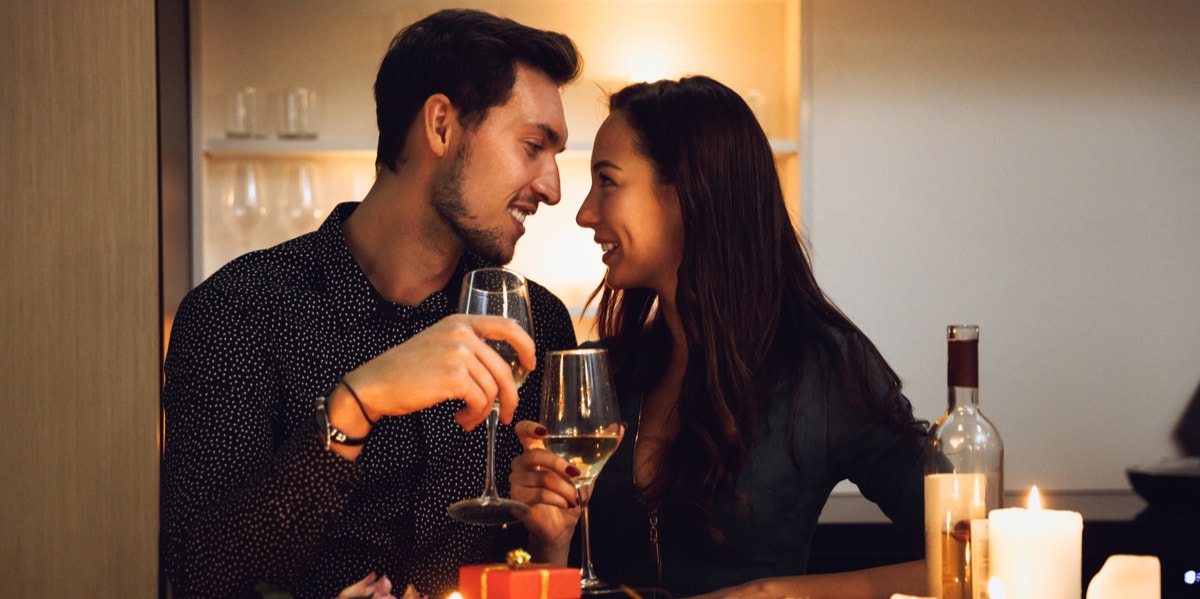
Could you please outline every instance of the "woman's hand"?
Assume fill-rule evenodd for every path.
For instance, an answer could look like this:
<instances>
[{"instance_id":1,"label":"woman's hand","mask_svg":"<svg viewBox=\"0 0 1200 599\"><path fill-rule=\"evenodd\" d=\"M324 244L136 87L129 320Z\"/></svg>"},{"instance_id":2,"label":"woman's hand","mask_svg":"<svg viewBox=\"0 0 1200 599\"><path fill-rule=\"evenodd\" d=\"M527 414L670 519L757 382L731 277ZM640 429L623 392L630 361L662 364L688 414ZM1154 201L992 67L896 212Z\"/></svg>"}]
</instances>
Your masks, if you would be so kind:
<instances>
[{"instance_id":1,"label":"woman's hand","mask_svg":"<svg viewBox=\"0 0 1200 599\"><path fill-rule=\"evenodd\" d=\"M565 565L575 527L579 517L578 496L572 478L581 473L568 461L545 449L546 429L536 422L522 420L514 426L525 451L513 461L510 477L510 498L530 506L531 510L524 523L530 535L530 551L536 561Z\"/></svg>"},{"instance_id":2,"label":"woman's hand","mask_svg":"<svg viewBox=\"0 0 1200 599\"><path fill-rule=\"evenodd\" d=\"M396 599L391 591L393 586L387 576L379 576L372 572L363 579L341 591L336 599ZM413 592L412 597L407 591L403 599L413 599L419 597L410 585L409 590Z\"/></svg>"}]
</instances>

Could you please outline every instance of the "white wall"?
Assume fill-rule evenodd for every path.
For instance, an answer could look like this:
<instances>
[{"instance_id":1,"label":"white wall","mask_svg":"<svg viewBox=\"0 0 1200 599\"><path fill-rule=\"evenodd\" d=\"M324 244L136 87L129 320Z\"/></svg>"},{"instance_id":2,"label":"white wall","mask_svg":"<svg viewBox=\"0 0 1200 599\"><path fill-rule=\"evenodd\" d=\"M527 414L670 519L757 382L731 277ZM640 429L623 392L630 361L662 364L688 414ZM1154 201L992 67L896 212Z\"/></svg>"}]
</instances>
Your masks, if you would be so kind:
<instances>
[{"instance_id":1,"label":"white wall","mask_svg":"<svg viewBox=\"0 0 1200 599\"><path fill-rule=\"evenodd\" d=\"M1200 380L1200 3L1193 0L1011 1L1006 2L815 0L805 8L811 88L805 91L811 150L805 162L805 214L819 280L837 303L871 336L901 375L920 416L933 420L945 407L945 324L965 321L981 325L981 404L1005 439L1007 488L1090 489L1127 488L1124 469L1177 454L1169 433Z\"/></svg>"}]
</instances>

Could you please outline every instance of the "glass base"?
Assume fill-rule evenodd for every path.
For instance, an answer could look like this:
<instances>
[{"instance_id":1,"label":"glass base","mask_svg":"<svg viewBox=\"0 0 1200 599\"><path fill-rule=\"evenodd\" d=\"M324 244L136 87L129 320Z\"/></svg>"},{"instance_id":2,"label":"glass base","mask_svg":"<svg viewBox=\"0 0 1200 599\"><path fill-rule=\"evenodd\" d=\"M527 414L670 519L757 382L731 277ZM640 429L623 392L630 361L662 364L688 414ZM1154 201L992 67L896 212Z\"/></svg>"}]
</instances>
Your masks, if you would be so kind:
<instances>
[{"instance_id":1,"label":"glass base","mask_svg":"<svg viewBox=\"0 0 1200 599\"><path fill-rule=\"evenodd\" d=\"M448 514L453 518L465 523L480 525L499 525L518 522L530 512L529 506L509 499L486 496L479 498L464 500L452 504L448 509Z\"/></svg>"},{"instance_id":2,"label":"glass base","mask_svg":"<svg viewBox=\"0 0 1200 599\"><path fill-rule=\"evenodd\" d=\"M582 579L581 584L582 596L596 596L614 594L623 594L623 590L617 586L611 585L597 578L591 579Z\"/></svg>"}]
</instances>

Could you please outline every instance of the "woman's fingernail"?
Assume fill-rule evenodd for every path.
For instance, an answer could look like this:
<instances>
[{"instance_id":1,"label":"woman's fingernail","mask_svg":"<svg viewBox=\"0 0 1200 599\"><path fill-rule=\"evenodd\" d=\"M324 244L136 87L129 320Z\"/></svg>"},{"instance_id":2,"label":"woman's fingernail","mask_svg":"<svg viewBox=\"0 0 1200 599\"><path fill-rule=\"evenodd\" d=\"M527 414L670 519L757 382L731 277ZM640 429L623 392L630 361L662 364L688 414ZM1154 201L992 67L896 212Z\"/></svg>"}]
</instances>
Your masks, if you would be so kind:
<instances>
[{"instance_id":1,"label":"woman's fingernail","mask_svg":"<svg viewBox=\"0 0 1200 599\"><path fill-rule=\"evenodd\" d=\"M574 477L578 476L582 473L579 469L572 465L569 465L565 471L569 476Z\"/></svg>"},{"instance_id":2,"label":"woman's fingernail","mask_svg":"<svg viewBox=\"0 0 1200 599\"><path fill-rule=\"evenodd\" d=\"M542 426L538 426L534 431L537 436L546 436L548 432L546 428Z\"/></svg>"}]
</instances>

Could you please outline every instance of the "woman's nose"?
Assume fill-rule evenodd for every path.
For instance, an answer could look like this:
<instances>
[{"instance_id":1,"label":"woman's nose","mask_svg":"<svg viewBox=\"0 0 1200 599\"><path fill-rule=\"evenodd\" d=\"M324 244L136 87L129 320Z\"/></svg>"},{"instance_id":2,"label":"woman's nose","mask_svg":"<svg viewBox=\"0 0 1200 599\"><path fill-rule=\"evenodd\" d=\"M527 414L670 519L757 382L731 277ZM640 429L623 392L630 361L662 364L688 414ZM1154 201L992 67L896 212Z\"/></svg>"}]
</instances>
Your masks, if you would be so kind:
<instances>
[{"instance_id":1,"label":"woman's nose","mask_svg":"<svg viewBox=\"0 0 1200 599\"><path fill-rule=\"evenodd\" d=\"M596 205L595 195L591 189L578 210L575 221L580 227L587 228L595 228L599 221L595 203Z\"/></svg>"}]
</instances>

